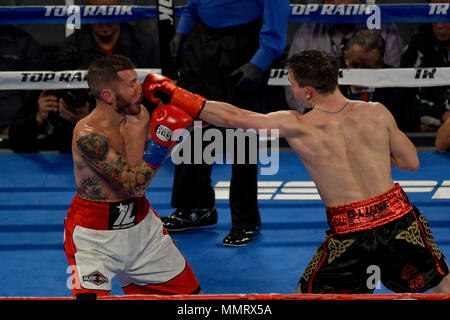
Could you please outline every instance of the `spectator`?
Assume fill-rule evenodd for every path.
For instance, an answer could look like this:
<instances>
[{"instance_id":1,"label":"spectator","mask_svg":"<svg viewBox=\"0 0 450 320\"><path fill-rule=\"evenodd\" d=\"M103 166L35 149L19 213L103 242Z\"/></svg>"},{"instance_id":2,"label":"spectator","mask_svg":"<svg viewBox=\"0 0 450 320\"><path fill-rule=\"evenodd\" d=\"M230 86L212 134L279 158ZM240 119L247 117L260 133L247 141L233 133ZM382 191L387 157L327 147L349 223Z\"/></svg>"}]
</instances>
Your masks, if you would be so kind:
<instances>
[{"instance_id":1,"label":"spectator","mask_svg":"<svg viewBox=\"0 0 450 320\"><path fill-rule=\"evenodd\" d=\"M435 143L437 152L449 152L450 150L450 118L446 118L448 119L441 125L436 134L436 139Z\"/></svg>"},{"instance_id":2,"label":"spectator","mask_svg":"<svg viewBox=\"0 0 450 320\"><path fill-rule=\"evenodd\" d=\"M45 56L41 47L29 34L16 27L8 25L0 25L0 71L14 71L41 70L45 69ZM0 90L0 134L8 134L10 123L19 109L23 106L30 91L22 90Z\"/></svg>"},{"instance_id":3,"label":"spectator","mask_svg":"<svg viewBox=\"0 0 450 320\"><path fill-rule=\"evenodd\" d=\"M430 24L423 24L413 36L407 46L402 56L401 66L407 68L424 68L449 67L450 33L450 23L446 22L438 22ZM419 111L421 119L421 131L425 132L436 131L450 116L450 107L449 103L450 91L450 86L446 86L417 88L416 93L420 103ZM450 2L449 0L432 0L431 3L446 3Z\"/></svg>"},{"instance_id":4,"label":"spectator","mask_svg":"<svg viewBox=\"0 0 450 320\"><path fill-rule=\"evenodd\" d=\"M51 90L33 91L25 105L19 110L10 126L9 137L9 142L10 148L19 153L28 152L26 153L37 152L43 150L57 150L63 153L71 153L72 133L76 122L88 114L91 108L87 91L83 89L69 90ZM51 71L71 70L82 69L82 58L79 52L72 48L67 48L54 56L51 60L50 67ZM92 98L91 106L95 105Z\"/></svg>"},{"instance_id":5,"label":"spectator","mask_svg":"<svg viewBox=\"0 0 450 320\"><path fill-rule=\"evenodd\" d=\"M360 29L366 28L366 25L346 24L327 24L303 23L294 34L288 55L290 57L305 50L317 50L324 51L331 54L341 62L341 68L345 67L343 56L343 51L349 39ZM384 61L389 65L397 68L400 64L401 56L404 46L403 40L400 36L397 26L392 23L383 23L379 31L385 40L386 46ZM292 109L297 110L303 113L305 109L298 100L294 97L290 86L284 86L287 105ZM357 4L359 0L324 0L322 4Z\"/></svg>"},{"instance_id":6,"label":"spectator","mask_svg":"<svg viewBox=\"0 0 450 320\"><path fill-rule=\"evenodd\" d=\"M419 116L416 109L417 102L413 94L410 94L411 89L407 88L386 87L382 88L368 88L357 86L347 86L341 85L340 89L347 98L355 100L370 101L379 102L387 106L389 110L393 115L400 130L407 132L416 132L420 130L420 125ZM373 30L362 29L356 32L354 36L350 39L344 52L344 59L346 68L356 69L361 68L372 69L389 68L390 66L384 63L385 42L382 36L377 32Z\"/></svg>"},{"instance_id":7,"label":"spectator","mask_svg":"<svg viewBox=\"0 0 450 320\"><path fill-rule=\"evenodd\" d=\"M180 65L178 82L180 86L211 99L230 102L242 108L254 110L262 91L263 83L268 76L266 72L274 59L282 53L286 44L286 34L289 15L289 1L260 1L254 0L232 1L219 1L189 0L184 10L177 27L176 34L171 43L171 52L175 61ZM204 164L181 164L176 166L171 205L177 209L171 216L162 218L165 227L170 231L180 231L192 228L217 224L217 212L215 208L215 196L210 177L212 165ZM244 164L232 164L232 170L230 186L230 205L232 225L231 232L223 239L223 244L229 246L241 246L249 244L260 232L260 217L257 198L257 186L258 166L248 161ZM250 148L247 144L247 155Z\"/></svg>"},{"instance_id":8,"label":"spectator","mask_svg":"<svg viewBox=\"0 0 450 320\"><path fill-rule=\"evenodd\" d=\"M83 62L87 67L97 58L104 55L109 55L113 53L123 55L131 59L134 64L137 68L153 68L160 67L160 60L159 49L152 37L139 28L135 27L128 23L106 23L102 24L85 25L79 30L77 30L63 41L62 48L72 47L78 48L83 57ZM121 0L89 0L88 5L121 5Z\"/></svg>"}]
</instances>

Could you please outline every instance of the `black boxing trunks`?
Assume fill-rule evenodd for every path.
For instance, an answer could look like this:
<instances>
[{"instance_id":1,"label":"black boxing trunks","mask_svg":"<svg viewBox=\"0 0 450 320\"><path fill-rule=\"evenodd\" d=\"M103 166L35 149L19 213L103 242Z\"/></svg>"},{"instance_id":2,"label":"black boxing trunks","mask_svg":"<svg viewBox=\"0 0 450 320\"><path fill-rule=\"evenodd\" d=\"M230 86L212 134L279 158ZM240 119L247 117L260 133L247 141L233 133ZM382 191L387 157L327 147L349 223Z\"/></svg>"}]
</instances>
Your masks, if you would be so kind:
<instances>
[{"instance_id":1,"label":"black boxing trunks","mask_svg":"<svg viewBox=\"0 0 450 320\"><path fill-rule=\"evenodd\" d=\"M303 274L299 282L302 293L373 293L379 280L390 290L397 292L423 292L437 285L449 272L444 256L435 243L428 222L418 209L411 205L407 196L397 183L392 189L385 193L371 199L340 206L326 208L327 217L330 228L326 233L326 240L318 249Z\"/></svg>"},{"instance_id":2,"label":"black boxing trunks","mask_svg":"<svg viewBox=\"0 0 450 320\"><path fill-rule=\"evenodd\" d=\"M125 294L188 294L200 292L199 283L185 258L179 250L163 226L161 221L156 213L150 206L145 196L120 202L93 202L81 199L78 195L75 195L65 221L65 236L64 247L72 274L68 286L74 296L80 293L94 293L98 295L109 295L111 290L111 281L113 277L117 278Z\"/></svg>"}]
</instances>

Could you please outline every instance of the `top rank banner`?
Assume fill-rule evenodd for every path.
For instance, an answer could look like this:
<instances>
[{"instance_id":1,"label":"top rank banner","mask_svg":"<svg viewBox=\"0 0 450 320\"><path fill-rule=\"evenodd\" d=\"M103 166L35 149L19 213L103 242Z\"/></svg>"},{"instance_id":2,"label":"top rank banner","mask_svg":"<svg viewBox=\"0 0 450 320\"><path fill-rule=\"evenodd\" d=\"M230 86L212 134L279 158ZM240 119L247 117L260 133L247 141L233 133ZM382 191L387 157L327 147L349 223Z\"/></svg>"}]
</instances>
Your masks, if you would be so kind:
<instances>
[{"instance_id":1,"label":"top rank banner","mask_svg":"<svg viewBox=\"0 0 450 320\"><path fill-rule=\"evenodd\" d=\"M369 18L379 15L380 23L419 23L442 22L450 21L450 16L449 3L438 3L434 4L412 4L374 5L358 4L336 5L320 5L314 4L300 5L291 5L291 14L289 22L296 23L344 23L365 24Z\"/></svg>"},{"instance_id":2,"label":"top rank banner","mask_svg":"<svg viewBox=\"0 0 450 320\"><path fill-rule=\"evenodd\" d=\"M450 84L450 67L444 68L402 68L380 69L340 69L338 81L339 85L356 85L373 88L388 87L414 87L447 86ZM0 72L0 90L32 90L45 89L49 90L58 89L64 89L87 88L87 70L54 71L6 71ZM276 86L289 86L288 73L287 69L272 69L267 85ZM138 75L138 80L142 83L148 73L156 73L161 74L162 69L135 69Z\"/></svg>"},{"instance_id":3,"label":"top rank banner","mask_svg":"<svg viewBox=\"0 0 450 320\"><path fill-rule=\"evenodd\" d=\"M299 4L291 5L291 13L289 22L294 23L352 23L359 24L366 23L368 19L375 16L379 17L380 23L417 23L446 22L450 21L449 9L450 3L437 3L433 4L413 4L373 5L359 4L337 5ZM164 10L162 6L156 7L127 5L121 6L65 6L52 5L48 6L0 6L0 24L62 24L78 22L83 24L138 21L142 19L155 18L162 14L157 10ZM184 6L177 6L174 11L175 16L179 17Z\"/></svg>"},{"instance_id":4,"label":"top rank banner","mask_svg":"<svg viewBox=\"0 0 450 320\"><path fill-rule=\"evenodd\" d=\"M445 67L441 68L397 68L375 69L339 69L338 85L355 85L372 88L393 87L424 87L447 86L450 84L450 67ZM268 85L275 86L290 86L287 69L271 69L270 77L268 81Z\"/></svg>"},{"instance_id":5,"label":"top rank banner","mask_svg":"<svg viewBox=\"0 0 450 320\"><path fill-rule=\"evenodd\" d=\"M153 18L157 17L157 11L156 7L141 7L129 5L121 6L67 6L62 5L58 6L28 6L14 7L10 6L0 7L0 24L60 24L73 23L75 19L84 24L123 22L136 21L147 18Z\"/></svg>"},{"instance_id":6,"label":"top rank banner","mask_svg":"<svg viewBox=\"0 0 450 320\"><path fill-rule=\"evenodd\" d=\"M59 72L47 71L4 71L0 72L0 90L42 90L75 89L88 88L87 77L87 70L68 70ZM150 73L156 73L161 74L161 69L157 68L148 68L143 69L135 69L140 83L144 81L146 76Z\"/></svg>"}]
</instances>

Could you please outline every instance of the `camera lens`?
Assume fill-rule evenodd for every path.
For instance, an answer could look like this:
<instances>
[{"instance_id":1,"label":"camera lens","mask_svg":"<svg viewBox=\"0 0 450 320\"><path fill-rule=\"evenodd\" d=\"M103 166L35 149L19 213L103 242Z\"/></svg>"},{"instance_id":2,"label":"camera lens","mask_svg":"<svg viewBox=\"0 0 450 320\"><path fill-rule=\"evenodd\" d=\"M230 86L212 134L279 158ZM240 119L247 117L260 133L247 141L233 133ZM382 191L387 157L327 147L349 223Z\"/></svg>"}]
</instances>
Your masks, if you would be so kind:
<instances>
[{"instance_id":1,"label":"camera lens","mask_svg":"<svg viewBox=\"0 0 450 320\"><path fill-rule=\"evenodd\" d=\"M82 89L74 89L70 90L64 90L61 95L61 97L65 102L68 106L75 109L83 107L88 101L88 94L86 90Z\"/></svg>"}]
</instances>

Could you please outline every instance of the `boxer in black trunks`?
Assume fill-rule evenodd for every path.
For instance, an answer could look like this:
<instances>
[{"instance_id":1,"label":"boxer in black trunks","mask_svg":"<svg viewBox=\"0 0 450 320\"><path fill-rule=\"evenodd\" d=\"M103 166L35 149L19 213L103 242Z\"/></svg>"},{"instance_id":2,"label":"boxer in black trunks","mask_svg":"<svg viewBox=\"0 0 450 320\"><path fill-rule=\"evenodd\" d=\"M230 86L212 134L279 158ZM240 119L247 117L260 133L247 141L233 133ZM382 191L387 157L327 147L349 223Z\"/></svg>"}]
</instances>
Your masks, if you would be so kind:
<instances>
[{"instance_id":1,"label":"boxer in black trunks","mask_svg":"<svg viewBox=\"0 0 450 320\"><path fill-rule=\"evenodd\" d=\"M419 161L415 147L405 134L399 130L391 113L382 104L348 100L338 89L338 62L328 53L317 51L305 51L288 59L289 77L295 96L305 105L314 109L304 115L292 110L262 114L240 109L224 102L210 101L176 86L167 78L152 74L148 75L143 89L147 98L159 101L156 96L164 98L193 116L218 126L271 131L276 130L280 136L285 138L304 164L316 186L325 205L330 228L325 241L319 248L303 274L297 290L304 293L366 293L374 290L366 284L370 275L366 271L372 266L377 266L380 271L381 281L390 289L396 292L422 292L428 290L435 293L450 293L450 279L448 267L444 256L435 243L426 219L417 209L412 206L402 188L394 183L391 174L391 165L397 168L412 171L419 170Z\"/></svg>"}]
</instances>

